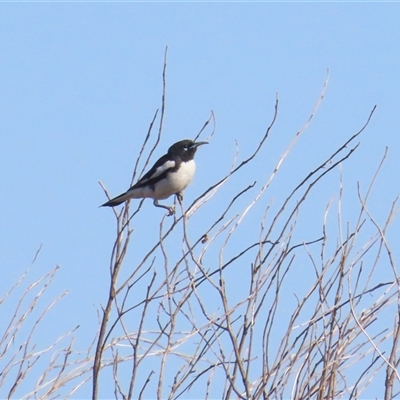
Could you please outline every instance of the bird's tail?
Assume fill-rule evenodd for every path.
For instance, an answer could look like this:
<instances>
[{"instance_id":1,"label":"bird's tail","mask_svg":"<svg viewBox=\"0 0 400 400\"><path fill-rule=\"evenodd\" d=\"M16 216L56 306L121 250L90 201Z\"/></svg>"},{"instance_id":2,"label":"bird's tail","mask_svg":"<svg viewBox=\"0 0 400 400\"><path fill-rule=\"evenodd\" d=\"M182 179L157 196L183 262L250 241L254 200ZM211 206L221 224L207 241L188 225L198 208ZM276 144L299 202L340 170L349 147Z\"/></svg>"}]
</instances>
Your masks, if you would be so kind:
<instances>
[{"instance_id":1,"label":"bird's tail","mask_svg":"<svg viewBox=\"0 0 400 400\"><path fill-rule=\"evenodd\" d=\"M122 203L131 198L127 193L124 193L110 200L102 205L100 206L102 207L106 206L110 207L114 207L117 206Z\"/></svg>"}]
</instances>

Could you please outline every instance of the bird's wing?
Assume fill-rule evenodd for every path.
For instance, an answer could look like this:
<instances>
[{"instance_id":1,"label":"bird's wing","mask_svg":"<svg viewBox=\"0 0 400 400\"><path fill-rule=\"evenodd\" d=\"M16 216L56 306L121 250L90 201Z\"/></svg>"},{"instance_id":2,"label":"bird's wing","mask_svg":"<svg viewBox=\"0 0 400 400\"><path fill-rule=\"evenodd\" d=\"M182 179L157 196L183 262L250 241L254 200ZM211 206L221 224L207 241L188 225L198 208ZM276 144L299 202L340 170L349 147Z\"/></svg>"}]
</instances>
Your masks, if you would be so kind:
<instances>
[{"instance_id":1,"label":"bird's wing","mask_svg":"<svg viewBox=\"0 0 400 400\"><path fill-rule=\"evenodd\" d=\"M172 169L176 166L176 162L175 161L170 159L167 155L165 155L160 158L146 174L133 186L131 187L134 188L140 186L141 186L158 177L162 174L166 175L167 171Z\"/></svg>"}]
</instances>

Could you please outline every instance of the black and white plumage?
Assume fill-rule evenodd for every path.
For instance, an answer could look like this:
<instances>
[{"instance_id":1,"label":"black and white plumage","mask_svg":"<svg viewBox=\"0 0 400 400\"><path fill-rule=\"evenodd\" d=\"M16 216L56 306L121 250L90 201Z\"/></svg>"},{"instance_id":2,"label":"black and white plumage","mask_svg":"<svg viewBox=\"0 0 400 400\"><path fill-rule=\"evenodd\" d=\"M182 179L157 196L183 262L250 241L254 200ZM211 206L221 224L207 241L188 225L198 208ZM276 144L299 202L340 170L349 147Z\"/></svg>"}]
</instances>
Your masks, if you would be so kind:
<instances>
[{"instance_id":1,"label":"black and white plumage","mask_svg":"<svg viewBox=\"0 0 400 400\"><path fill-rule=\"evenodd\" d=\"M166 199L172 195L177 195L179 199L182 199L182 192L190 183L194 175L196 166L194 160L194 156L198 147L208 142L195 142L191 140L182 140L172 145L168 150L167 154L163 155L143 177L134 185L124 193L110 200L101 206L107 206L114 207L130 199L149 198L154 199L153 204L158 207L166 208L171 215L174 211L173 206L166 206L158 204L158 200Z\"/></svg>"}]
</instances>

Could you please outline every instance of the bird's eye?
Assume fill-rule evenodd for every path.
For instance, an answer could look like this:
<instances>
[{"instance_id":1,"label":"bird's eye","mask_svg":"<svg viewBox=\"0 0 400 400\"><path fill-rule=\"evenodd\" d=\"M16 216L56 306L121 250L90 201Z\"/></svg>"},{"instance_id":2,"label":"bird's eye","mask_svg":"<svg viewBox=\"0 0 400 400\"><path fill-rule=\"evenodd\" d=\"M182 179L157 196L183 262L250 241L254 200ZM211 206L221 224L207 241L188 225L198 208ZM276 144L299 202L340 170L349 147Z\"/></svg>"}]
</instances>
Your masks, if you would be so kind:
<instances>
[{"instance_id":1,"label":"bird's eye","mask_svg":"<svg viewBox=\"0 0 400 400\"><path fill-rule=\"evenodd\" d=\"M189 150L189 146L187 145L185 145L184 148L185 151L188 151Z\"/></svg>"}]
</instances>

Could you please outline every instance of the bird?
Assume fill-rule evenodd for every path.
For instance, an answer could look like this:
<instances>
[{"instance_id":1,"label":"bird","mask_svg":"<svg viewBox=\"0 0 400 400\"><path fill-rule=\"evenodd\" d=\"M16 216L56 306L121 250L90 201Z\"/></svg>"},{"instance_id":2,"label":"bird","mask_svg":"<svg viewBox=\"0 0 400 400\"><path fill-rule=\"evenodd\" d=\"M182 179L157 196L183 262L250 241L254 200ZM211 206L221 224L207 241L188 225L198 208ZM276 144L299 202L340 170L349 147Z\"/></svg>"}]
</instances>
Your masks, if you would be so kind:
<instances>
[{"instance_id":1,"label":"bird","mask_svg":"<svg viewBox=\"0 0 400 400\"><path fill-rule=\"evenodd\" d=\"M163 208L168 210L168 215L174 214L174 206L168 206L157 203L160 200L166 199L175 194L180 202L183 198L183 191L192 181L195 171L196 165L194 159L195 154L199 146L209 143L205 141L196 142L190 139L186 139L177 142L170 146L167 153L158 159L149 171L124 193L112 199L101 205L101 207L114 207L130 199L148 198L152 198L154 206Z\"/></svg>"}]
</instances>

